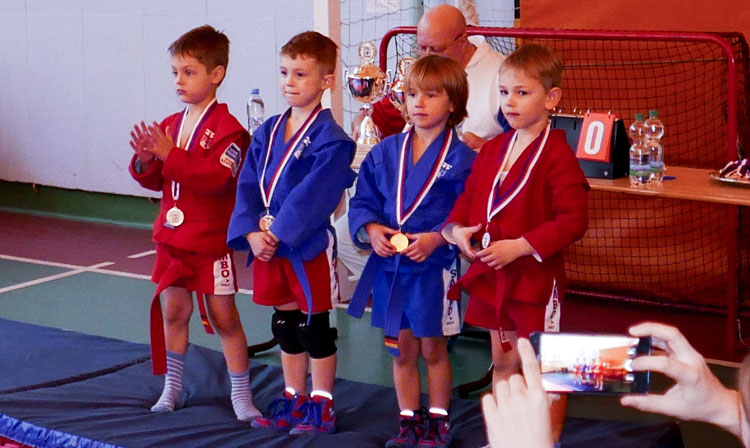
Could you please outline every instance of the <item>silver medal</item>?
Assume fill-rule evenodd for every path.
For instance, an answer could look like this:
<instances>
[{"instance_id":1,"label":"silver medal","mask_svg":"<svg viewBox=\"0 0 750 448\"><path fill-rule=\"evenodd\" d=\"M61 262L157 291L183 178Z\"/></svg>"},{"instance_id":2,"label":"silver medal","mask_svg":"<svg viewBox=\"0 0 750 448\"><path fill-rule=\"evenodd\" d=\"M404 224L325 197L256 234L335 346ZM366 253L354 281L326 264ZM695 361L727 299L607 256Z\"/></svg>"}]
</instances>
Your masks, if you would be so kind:
<instances>
[{"instance_id":1,"label":"silver medal","mask_svg":"<svg viewBox=\"0 0 750 448\"><path fill-rule=\"evenodd\" d=\"M490 234L489 232L485 232L482 237L481 242L481 247L484 249L488 248L490 244L491 239Z\"/></svg>"},{"instance_id":2,"label":"silver medal","mask_svg":"<svg viewBox=\"0 0 750 448\"><path fill-rule=\"evenodd\" d=\"M166 222L170 225L174 227L180 226L184 221L184 213L180 209L176 207L172 207L167 211L166 216Z\"/></svg>"}]
</instances>

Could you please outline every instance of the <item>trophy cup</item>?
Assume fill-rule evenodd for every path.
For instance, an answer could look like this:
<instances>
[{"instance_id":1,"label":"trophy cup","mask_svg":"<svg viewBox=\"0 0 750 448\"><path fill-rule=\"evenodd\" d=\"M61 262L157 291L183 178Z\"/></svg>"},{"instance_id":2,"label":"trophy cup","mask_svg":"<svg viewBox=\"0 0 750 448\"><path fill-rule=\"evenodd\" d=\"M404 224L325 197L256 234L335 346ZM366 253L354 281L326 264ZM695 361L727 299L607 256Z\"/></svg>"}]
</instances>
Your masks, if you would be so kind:
<instances>
[{"instance_id":1,"label":"trophy cup","mask_svg":"<svg viewBox=\"0 0 750 448\"><path fill-rule=\"evenodd\" d=\"M406 98L405 83L406 77L411 67L415 60L413 57L404 57L398 62L397 69L397 74L388 92L388 98L401 114L408 126L408 116L405 102Z\"/></svg>"},{"instance_id":2,"label":"trophy cup","mask_svg":"<svg viewBox=\"0 0 750 448\"><path fill-rule=\"evenodd\" d=\"M345 71L345 76L350 94L359 102L363 103L364 117L359 127L359 136L356 143L364 145L373 145L378 143L381 135L374 122L371 115L371 104L381 99L386 94L388 76L377 66L373 63L377 52L374 44L370 42L364 42L359 45L358 53L360 58L360 64L351 75Z\"/></svg>"}]
</instances>

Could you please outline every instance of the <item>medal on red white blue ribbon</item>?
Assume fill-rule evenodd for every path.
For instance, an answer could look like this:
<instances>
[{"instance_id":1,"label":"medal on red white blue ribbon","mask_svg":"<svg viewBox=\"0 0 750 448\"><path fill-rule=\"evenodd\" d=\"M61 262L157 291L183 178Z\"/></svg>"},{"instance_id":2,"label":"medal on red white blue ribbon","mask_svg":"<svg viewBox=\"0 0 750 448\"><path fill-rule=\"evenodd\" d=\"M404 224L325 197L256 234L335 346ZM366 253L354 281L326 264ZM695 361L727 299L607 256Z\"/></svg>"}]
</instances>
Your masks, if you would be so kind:
<instances>
[{"instance_id":1,"label":"medal on red white blue ribbon","mask_svg":"<svg viewBox=\"0 0 750 448\"><path fill-rule=\"evenodd\" d=\"M523 188L527 182L532 172L542 153L550 132L550 124L548 123L541 142L533 155L531 162L526 165L521 177L519 181L503 194L499 196L500 188L504 180L503 174L512 152L518 135L517 130L514 134L507 148L501 165L494 179L488 196L485 232L482 237L481 246L484 250L491 244L491 237L489 231L489 224L493 217L509 204Z\"/></svg>"},{"instance_id":2,"label":"medal on red white blue ribbon","mask_svg":"<svg viewBox=\"0 0 750 448\"><path fill-rule=\"evenodd\" d=\"M204 121L217 102L215 97L204 109L192 129L184 147L180 146L181 138L189 108L186 107L180 120L180 125L177 131L176 135L172 135L176 146L186 151L190 150L196 132L202 125ZM185 214L181 209L177 207L177 201L180 196L180 182L172 181L171 189L174 206L167 211L165 219L167 225L173 227L178 227L185 221Z\"/></svg>"},{"instance_id":3,"label":"medal on red white blue ribbon","mask_svg":"<svg viewBox=\"0 0 750 448\"><path fill-rule=\"evenodd\" d=\"M280 125L284 118L291 115L291 107L278 118L272 129L268 144L260 180L260 190L263 203L266 209L266 215L260 218L259 223L260 230L267 233L275 219L270 213L270 209L271 201L281 174L294 153L294 149L303 138L319 114L322 110L322 106L318 104L306 119L300 128L292 138L285 150L281 160L270 180L268 188L265 185L265 176L273 147Z\"/></svg>"},{"instance_id":4,"label":"medal on red white blue ribbon","mask_svg":"<svg viewBox=\"0 0 750 448\"><path fill-rule=\"evenodd\" d=\"M400 230L403 225L413 214L426 197L435 181L439 177L440 169L444 163L452 141L454 136L454 130L448 127L439 153L433 166L427 181L422 187L414 202L405 211L403 202L404 198L404 190L407 152L408 153L409 144L415 131L412 127L407 133L400 149L399 158L399 168L396 192L396 217L399 228L399 232L393 235L390 240L391 244L395 247L397 252L401 252L407 248L409 243L408 239Z\"/></svg>"}]
</instances>

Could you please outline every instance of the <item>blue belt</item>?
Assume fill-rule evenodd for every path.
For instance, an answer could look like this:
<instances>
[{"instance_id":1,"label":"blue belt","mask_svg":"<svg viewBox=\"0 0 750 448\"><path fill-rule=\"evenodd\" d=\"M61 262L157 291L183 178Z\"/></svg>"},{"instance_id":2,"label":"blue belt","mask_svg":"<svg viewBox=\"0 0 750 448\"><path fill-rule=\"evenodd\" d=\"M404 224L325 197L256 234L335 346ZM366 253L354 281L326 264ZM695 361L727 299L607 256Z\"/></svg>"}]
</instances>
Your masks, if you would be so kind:
<instances>
[{"instance_id":1,"label":"blue belt","mask_svg":"<svg viewBox=\"0 0 750 448\"><path fill-rule=\"evenodd\" d=\"M394 258L394 273L389 290L386 303L385 330L385 344L392 356L399 356L398 337L401 327L402 316L404 301L404 295L397 292L396 280L402 255L396 254ZM373 252L370 256L359 279L347 312L353 317L361 318L373 288L376 275L387 263L386 259Z\"/></svg>"}]
</instances>

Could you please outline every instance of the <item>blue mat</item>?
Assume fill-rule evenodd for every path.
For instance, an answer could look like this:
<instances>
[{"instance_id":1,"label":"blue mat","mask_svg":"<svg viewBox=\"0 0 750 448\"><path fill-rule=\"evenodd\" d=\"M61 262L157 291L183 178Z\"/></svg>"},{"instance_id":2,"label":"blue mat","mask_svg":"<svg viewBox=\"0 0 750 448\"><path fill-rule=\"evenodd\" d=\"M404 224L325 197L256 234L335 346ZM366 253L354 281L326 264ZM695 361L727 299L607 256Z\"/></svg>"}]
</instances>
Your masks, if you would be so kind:
<instances>
[{"instance_id":1,"label":"blue mat","mask_svg":"<svg viewBox=\"0 0 750 448\"><path fill-rule=\"evenodd\" d=\"M398 409L394 391L389 388L339 379L335 388L338 425L336 434L300 438L266 429L255 429L235 419L229 397L229 382L222 353L191 345L186 358L184 382L187 406L168 414L155 414L148 411L161 392L163 378L152 376L147 346L0 319L0 352L4 358L0 364L0 435L30 446L92 448L129 447L381 447L396 430ZM562 447L683 447L678 425L632 422L613 422L567 418ZM453 447L478 447L487 443L479 403L456 399L451 407ZM262 408L276 398L283 388L281 369L251 361L251 376L256 405Z\"/></svg>"}]
</instances>

